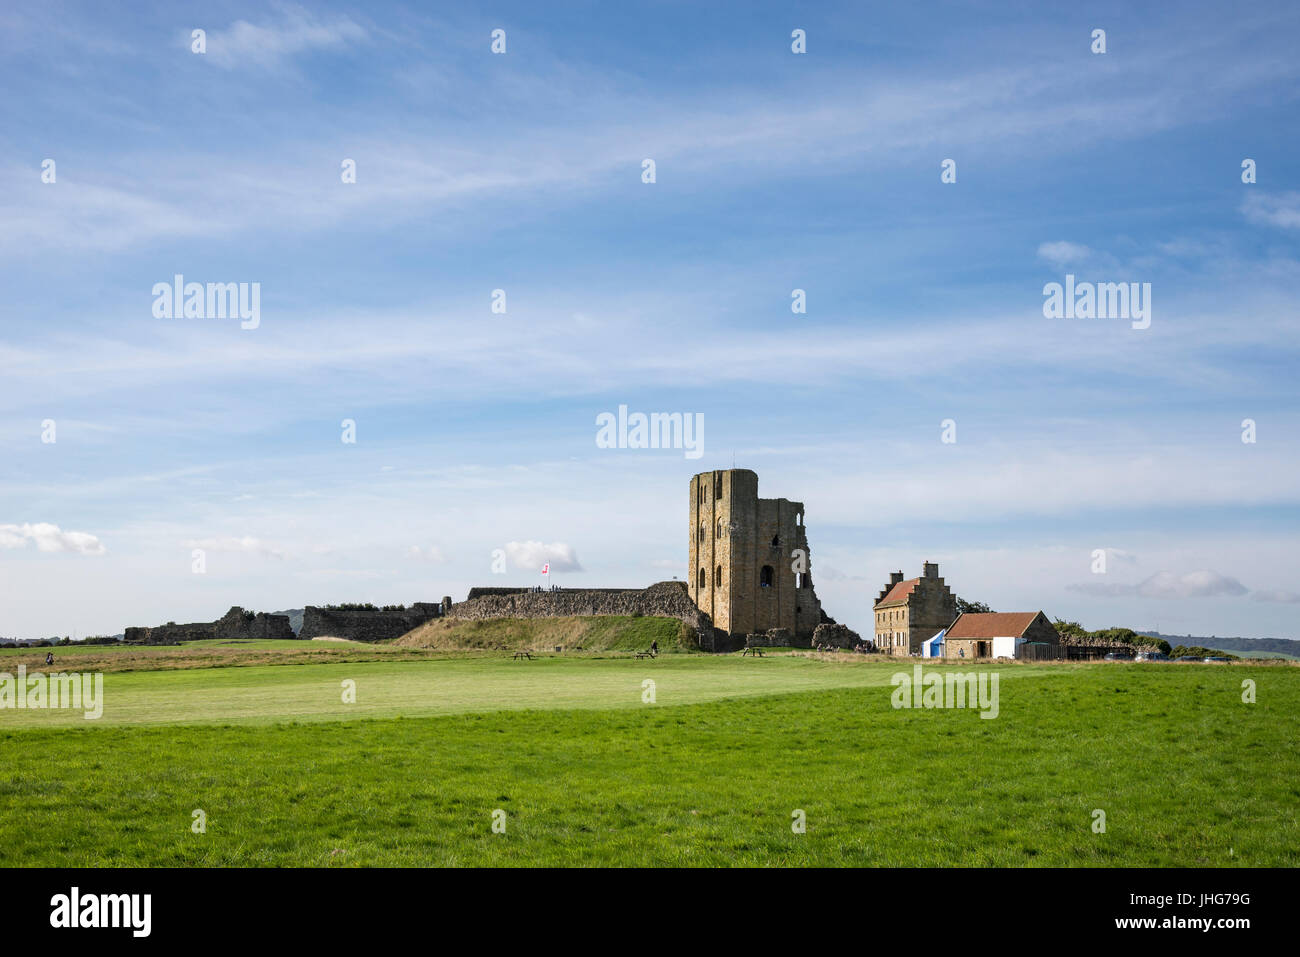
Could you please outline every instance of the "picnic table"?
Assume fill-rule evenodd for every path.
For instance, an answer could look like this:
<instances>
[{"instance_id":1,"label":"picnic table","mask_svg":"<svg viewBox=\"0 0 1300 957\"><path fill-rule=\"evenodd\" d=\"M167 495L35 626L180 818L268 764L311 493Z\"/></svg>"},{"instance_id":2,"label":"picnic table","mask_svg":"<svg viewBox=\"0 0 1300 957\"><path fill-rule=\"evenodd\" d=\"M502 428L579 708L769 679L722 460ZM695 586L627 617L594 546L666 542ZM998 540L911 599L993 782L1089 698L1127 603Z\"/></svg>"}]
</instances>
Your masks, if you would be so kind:
<instances>
[{"instance_id":1,"label":"picnic table","mask_svg":"<svg viewBox=\"0 0 1300 957\"><path fill-rule=\"evenodd\" d=\"M528 651L518 651L512 656L515 661L521 658L526 658L529 660L533 660L533 655Z\"/></svg>"},{"instance_id":2,"label":"picnic table","mask_svg":"<svg viewBox=\"0 0 1300 957\"><path fill-rule=\"evenodd\" d=\"M645 651L639 651L634 654L636 659L654 658L658 656L652 651L647 650Z\"/></svg>"},{"instance_id":3,"label":"picnic table","mask_svg":"<svg viewBox=\"0 0 1300 957\"><path fill-rule=\"evenodd\" d=\"M749 655L762 657L765 656L761 647L746 647L742 653L742 657Z\"/></svg>"}]
</instances>

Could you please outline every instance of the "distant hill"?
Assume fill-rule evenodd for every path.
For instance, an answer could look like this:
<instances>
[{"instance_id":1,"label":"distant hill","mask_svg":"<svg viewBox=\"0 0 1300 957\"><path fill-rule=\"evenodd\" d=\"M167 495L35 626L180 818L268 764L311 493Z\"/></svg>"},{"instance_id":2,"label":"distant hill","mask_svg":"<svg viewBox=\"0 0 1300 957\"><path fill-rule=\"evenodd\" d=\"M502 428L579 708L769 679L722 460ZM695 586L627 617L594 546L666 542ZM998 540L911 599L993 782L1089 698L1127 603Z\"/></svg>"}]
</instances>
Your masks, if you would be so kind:
<instances>
[{"instance_id":1,"label":"distant hill","mask_svg":"<svg viewBox=\"0 0 1300 957\"><path fill-rule=\"evenodd\" d=\"M303 623L304 609L292 609L274 612L273 614L288 615L290 622L290 627L296 636L300 633Z\"/></svg>"},{"instance_id":2,"label":"distant hill","mask_svg":"<svg viewBox=\"0 0 1300 957\"><path fill-rule=\"evenodd\" d=\"M1244 655L1250 657L1283 657L1300 659L1300 640L1273 638L1257 638L1175 635L1163 634L1156 632L1139 632L1142 634L1166 640L1172 645L1201 646Z\"/></svg>"}]
</instances>

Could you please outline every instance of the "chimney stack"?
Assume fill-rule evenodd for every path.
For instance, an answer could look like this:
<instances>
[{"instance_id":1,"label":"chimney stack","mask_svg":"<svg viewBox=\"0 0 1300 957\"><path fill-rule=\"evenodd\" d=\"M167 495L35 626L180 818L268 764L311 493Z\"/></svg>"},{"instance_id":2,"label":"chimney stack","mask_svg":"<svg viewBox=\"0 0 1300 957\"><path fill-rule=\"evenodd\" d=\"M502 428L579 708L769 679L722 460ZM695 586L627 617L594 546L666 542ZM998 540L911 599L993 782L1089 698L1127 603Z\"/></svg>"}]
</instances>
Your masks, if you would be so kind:
<instances>
[{"instance_id":1,"label":"chimney stack","mask_svg":"<svg viewBox=\"0 0 1300 957\"><path fill-rule=\"evenodd\" d=\"M927 561L923 563L923 577L931 579L938 579L938 563L931 563Z\"/></svg>"},{"instance_id":2,"label":"chimney stack","mask_svg":"<svg viewBox=\"0 0 1300 957\"><path fill-rule=\"evenodd\" d=\"M903 581L903 572L900 570L890 574L890 585L898 584Z\"/></svg>"}]
</instances>

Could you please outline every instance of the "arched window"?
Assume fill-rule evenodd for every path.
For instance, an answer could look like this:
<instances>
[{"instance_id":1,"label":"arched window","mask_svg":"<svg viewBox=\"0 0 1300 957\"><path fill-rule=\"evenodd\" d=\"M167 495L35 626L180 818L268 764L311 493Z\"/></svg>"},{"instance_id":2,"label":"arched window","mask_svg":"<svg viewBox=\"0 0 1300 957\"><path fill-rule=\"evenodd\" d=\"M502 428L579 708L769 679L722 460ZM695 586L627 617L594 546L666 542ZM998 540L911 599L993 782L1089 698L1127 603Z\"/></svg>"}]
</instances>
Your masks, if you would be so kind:
<instances>
[{"instance_id":1,"label":"arched window","mask_svg":"<svg viewBox=\"0 0 1300 957\"><path fill-rule=\"evenodd\" d=\"M706 575L705 570L702 566L699 570L698 579L698 587L702 592L706 586Z\"/></svg>"},{"instance_id":2,"label":"arched window","mask_svg":"<svg viewBox=\"0 0 1300 957\"><path fill-rule=\"evenodd\" d=\"M774 548L779 548L781 543L780 544L780 539L779 535L774 536L771 542L771 546Z\"/></svg>"},{"instance_id":3,"label":"arched window","mask_svg":"<svg viewBox=\"0 0 1300 957\"><path fill-rule=\"evenodd\" d=\"M698 534L698 540L701 544L703 542L705 533L705 527L702 522L699 527Z\"/></svg>"},{"instance_id":4,"label":"arched window","mask_svg":"<svg viewBox=\"0 0 1300 957\"><path fill-rule=\"evenodd\" d=\"M715 570L715 587L721 587L723 583L723 570L722 565L719 564Z\"/></svg>"},{"instance_id":5,"label":"arched window","mask_svg":"<svg viewBox=\"0 0 1300 957\"><path fill-rule=\"evenodd\" d=\"M774 583L774 570L772 566L768 565L764 565L761 570L760 581L760 587L772 587Z\"/></svg>"}]
</instances>

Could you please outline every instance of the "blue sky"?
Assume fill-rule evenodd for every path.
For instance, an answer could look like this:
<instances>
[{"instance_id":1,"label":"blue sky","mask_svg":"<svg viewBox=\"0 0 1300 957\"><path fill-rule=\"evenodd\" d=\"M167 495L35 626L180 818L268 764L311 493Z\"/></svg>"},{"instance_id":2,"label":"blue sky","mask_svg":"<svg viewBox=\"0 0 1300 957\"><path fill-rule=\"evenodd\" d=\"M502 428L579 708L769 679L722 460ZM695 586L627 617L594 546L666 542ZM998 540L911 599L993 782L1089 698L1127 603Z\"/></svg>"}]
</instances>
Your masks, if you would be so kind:
<instances>
[{"instance_id":1,"label":"blue sky","mask_svg":"<svg viewBox=\"0 0 1300 957\"><path fill-rule=\"evenodd\" d=\"M548 556L558 584L635 586L686 573L687 481L694 472L737 465L759 472L761 494L805 502L817 591L830 615L866 633L879 583L932 559L959 594L1004 609L1178 633L1298 637L1297 285L1300 281L1300 10L1291 4L934 4L677 3L432 5L136 4L110 10L91 4L8 5L0 23L0 635L116 633L127 625L214 619L233 604L264 610L330 602L460 599L471 584L531 584ZM1151 283L1152 323L1043 317L1043 286L1070 273L1082 281ZM705 452L596 448L596 416L623 405L634 411L704 414ZM152 287L180 272L191 282L260 282L261 322L154 317ZM506 290L507 314L490 312L492 289ZM791 290L806 290L807 314L791 313ZM493 549L509 554L506 575L492 573ZM791 53L793 29L806 30L807 53ZM356 421L357 443L341 442L342 420ZM1257 163L1257 183L1241 182L1244 158ZM206 53L191 52L193 29L206 30ZM506 30L506 54L489 50L496 28ZM941 183L943 160L956 161L956 183ZM356 161L356 183L341 182L343 160ZM943 420L956 421L956 443L941 442ZM206 573L192 573L193 549L206 552ZM656 182L642 183L643 159L656 161Z\"/></svg>"}]
</instances>

